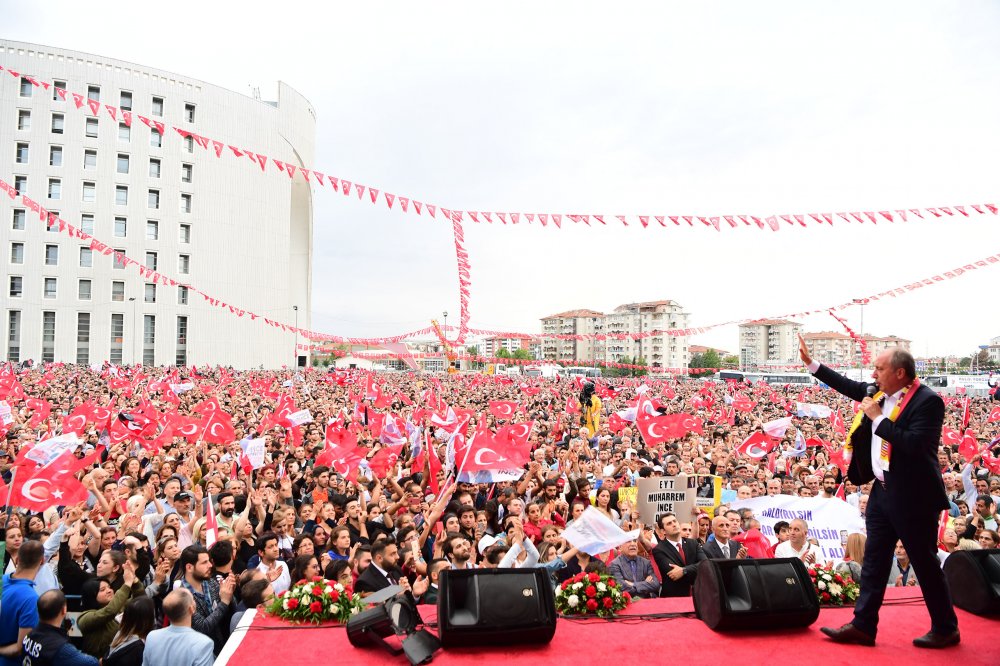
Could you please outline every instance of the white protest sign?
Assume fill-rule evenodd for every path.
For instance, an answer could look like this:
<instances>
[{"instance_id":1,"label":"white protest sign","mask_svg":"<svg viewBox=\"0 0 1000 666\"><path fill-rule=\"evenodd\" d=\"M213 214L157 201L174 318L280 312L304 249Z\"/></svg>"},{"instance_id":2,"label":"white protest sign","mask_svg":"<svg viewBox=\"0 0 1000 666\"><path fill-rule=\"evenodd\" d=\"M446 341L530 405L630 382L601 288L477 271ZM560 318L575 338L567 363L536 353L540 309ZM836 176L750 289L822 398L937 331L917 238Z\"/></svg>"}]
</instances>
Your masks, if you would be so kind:
<instances>
[{"instance_id":1,"label":"white protest sign","mask_svg":"<svg viewBox=\"0 0 1000 666\"><path fill-rule=\"evenodd\" d=\"M11 406L5 401L0 401L0 424L4 425L8 425L13 422L13 418Z\"/></svg>"},{"instance_id":2,"label":"white protest sign","mask_svg":"<svg viewBox=\"0 0 1000 666\"><path fill-rule=\"evenodd\" d=\"M264 462L266 449L266 441L263 437L247 441L244 449L253 469L258 469L264 466Z\"/></svg>"},{"instance_id":3,"label":"white protest sign","mask_svg":"<svg viewBox=\"0 0 1000 666\"><path fill-rule=\"evenodd\" d=\"M774 524L779 521L791 522L794 518L807 521L809 538L815 538L821 547L825 560L838 560L843 559L847 534L855 532L865 533L865 522L858 509L840 499L806 498L788 495L776 495L733 501L732 508L748 508L752 510L754 518L761 523L761 533L775 541Z\"/></svg>"},{"instance_id":4,"label":"white protest sign","mask_svg":"<svg viewBox=\"0 0 1000 666\"><path fill-rule=\"evenodd\" d=\"M170 389L177 395L179 395L185 392L194 388L193 383L189 382L184 383L174 384L169 384Z\"/></svg>"},{"instance_id":5,"label":"white protest sign","mask_svg":"<svg viewBox=\"0 0 1000 666\"><path fill-rule=\"evenodd\" d=\"M309 410L308 409L304 409L291 414L287 418L288 422L292 424L292 426L299 426L305 424L311 423L313 419Z\"/></svg>"},{"instance_id":6,"label":"white protest sign","mask_svg":"<svg viewBox=\"0 0 1000 666\"><path fill-rule=\"evenodd\" d=\"M637 538L639 530L628 532L621 530L611 519L594 507L589 507L563 531L562 536L571 544L580 550L594 556L607 551L633 539Z\"/></svg>"},{"instance_id":7,"label":"white protest sign","mask_svg":"<svg viewBox=\"0 0 1000 666\"><path fill-rule=\"evenodd\" d=\"M692 521L692 514L698 489L697 484L689 489L689 481L696 484L698 477L680 476L640 478L637 482L637 502L636 507L644 524L651 526L656 525L658 518L666 513L674 513L680 522Z\"/></svg>"},{"instance_id":8,"label":"white protest sign","mask_svg":"<svg viewBox=\"0 0 1000 666\"><path fill-rule=\"evenodd\" d=\"M79 439L75 433L66 433L39 443L33 447L26 453L26 457L40 465L44 466L49 464L57 458L64 452L68 450L73 451L80 443Z\"/></svg>"}]
</instances>

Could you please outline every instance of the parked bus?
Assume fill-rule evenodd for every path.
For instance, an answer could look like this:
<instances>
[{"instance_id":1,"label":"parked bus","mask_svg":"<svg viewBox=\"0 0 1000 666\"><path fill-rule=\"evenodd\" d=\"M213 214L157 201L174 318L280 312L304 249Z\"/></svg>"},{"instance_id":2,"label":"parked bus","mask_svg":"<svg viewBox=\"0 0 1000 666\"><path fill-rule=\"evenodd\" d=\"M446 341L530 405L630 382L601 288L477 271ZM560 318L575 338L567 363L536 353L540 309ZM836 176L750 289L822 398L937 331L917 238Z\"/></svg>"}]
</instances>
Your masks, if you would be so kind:
<instances>
[{"instance_id":1,"label":"parked bus","mask_svg":"<svg viewBox=\"0 0 1000 666\"><path fill-rule=\"evenodd\" d=\"M752 384L762 380L764 375L757 372L747 372L735 370L722 370L712 377L717 381L726 382L724 381L748 382Z\"/></svg>"},{"instance_id":2,"label":"parked bus","mask_svg":"<svg viewBox=\"0 0 1000 666\"><path fill-rule=\"evenodd\" d=\"M590 367L577 366L573 367L562 368L561 375L565 377L573 377L580 376L590 378L600 378L602 375L600 368Z\"/></svg>"},{"instance_id":3,"label":"parked bus","mask_svg":"<svg viewBox=\"0 0 1000 666\"><path fill-rule=\"evenodd\" d=\"M930 375L920 380L926 385L942 395L955 396L953 395L987 396L990 390L988 375Z\"/></svg>"},{"instance_id":4,"label":"parked bus","mask_svg":"<svg viewBox=\"0 0 1000 666\"><path fill-rule=\"evenodd\" d=\"M763 373L763 381L768 384L781 386L788 385L800 385L805 386L818 384L818 381L811 374L805 373L799 373L788 372L784 373Z\"/></svg>"},{"instance_id":5,"label":"parked bus","mask_svg":"<svg viewBox=\"0 0 1000 666\"><path fill-rule=\"evenodd\" d=\"M552 365L532 365L525 368L524 373L526 376L531 377L555 378L560 376L561 367Z\"/></svg>"}]
</instances>

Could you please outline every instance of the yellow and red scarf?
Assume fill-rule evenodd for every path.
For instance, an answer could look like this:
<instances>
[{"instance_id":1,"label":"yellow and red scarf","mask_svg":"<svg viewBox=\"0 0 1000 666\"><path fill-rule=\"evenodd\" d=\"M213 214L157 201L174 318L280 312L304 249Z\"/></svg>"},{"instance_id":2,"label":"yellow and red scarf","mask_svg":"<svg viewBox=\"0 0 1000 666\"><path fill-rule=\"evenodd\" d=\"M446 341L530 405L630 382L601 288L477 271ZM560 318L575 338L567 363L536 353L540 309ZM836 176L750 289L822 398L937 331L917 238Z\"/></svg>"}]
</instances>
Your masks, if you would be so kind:
<instances>
[{"instance_id":1,"label":"yellow and red scarf","mask_svg":"<svg viewBox=\"0 0 1000 666\"><path fill-rule=\"evenodd\" d=\"M919 379L915 378L912 384L903 389L902 394L887 418L894 423L907 405L919 386ZM863 410L859 409L855 415L845 443L843 454L845 464L849 465L853 455L852 436L860 426L865 415ZM879 466L884 471L888 471L890 467L891 449L891 443L882 437ZM877 403L886 395L881 389L872 397Z\"/></svg>"}]
</instances>

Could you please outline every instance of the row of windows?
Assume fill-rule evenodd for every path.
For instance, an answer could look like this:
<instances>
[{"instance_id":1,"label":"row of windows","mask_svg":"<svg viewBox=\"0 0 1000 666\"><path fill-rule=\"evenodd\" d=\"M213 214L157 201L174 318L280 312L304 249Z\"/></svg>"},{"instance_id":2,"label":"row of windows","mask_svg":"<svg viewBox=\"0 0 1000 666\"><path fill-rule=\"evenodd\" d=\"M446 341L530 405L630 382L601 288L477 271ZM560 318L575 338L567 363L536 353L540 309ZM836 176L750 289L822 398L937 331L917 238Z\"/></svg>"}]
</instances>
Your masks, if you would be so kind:
<instances>
[{"instance_id":1,"label":"row of windows","mask_svg":"<svg viewBox=\"0 0 1000 666\"><path fill-rule=\"evenodd\" d=\"M94 296L93 279L78 279L77 299L85 301L92 300ZM12 274L9 278L9 288L8 293L10 298L21 298L24 293L24 277ZM58 294L58 278L46 276L43 280L43 299L56 299ZM125 281L112 281L110 299L114 302L125 302ZM150 303L157 303L157 285L153 283L145 283L143 294L143 302ZM177 305L187 305L189 301L189 288L180 284L177 288ZM134 300L133 296L128 300Z\"/></svg>"},{"instance_id":2,"label":"row of windows","mask_svg":"<svg viewBox=\"0 0 1000 666\"><path fill-rule=\"evenodd\" d=\"M152 117L160 117L164 116L165 101L163 96L151 95L149 112ZM119 93L118 108L129 111L133 111L133 92L120 89ZM34 96L35 87L28 78L22 77L20 81L20 98L30 98ZM64 101L58 90L67 91L66 82L57 80L51 85L53 101ZM189 123L193 123L195 119L196 104L191 103L184 103L184 120ZM87 98L92 101L101 102L101 88L97 85L88 85Z\"/></svg>"},{"instance_id":3,"label":"row of windows","mask_svg":"<svg viewBox=\"0 0 1000 666\"><path fill-rule=\"evenodd\" d=\"M96 117L86 117L84 123L84 137L89 138L99 139L100 119ZM50 133L57 135L65 135L65 115L61 113L51 112ZM31 129L31 109L17 109L17 129L27 131ZM131 143L131 127L123 122L118 122L117 139L123 143ZM162 147L162 135L156 128L150 128L149 146L157 148ZM183 147L186 152L193 153L195 144L193 137L183 137Z\"/></svg>"},{"instance_id":4,"label":"row of windows","mask_svg":"<svg viewBox=\"0 0 1000 666\"><path fill-rule=\"evenodd\" d=\"M12 231L24 231L26 227L27 213L26 209L14 209L12 219ZM113 220L113 232L115 237L126 238L129 225L127 217L115 216ZM145 237L146 241L155 241L160 239L160 223L156 220L146 220ZM90 213L82 213L80 219L79 228L86 234L93 235L95 228L95 215ZM190 244L192 235L192 225L188 223L178 224L178 241L183 244ZM47 226L47 232L59 232L58 222L49 222ZM50 211L54 216L53 220L59 217L59 211Z\"/></svg>"},{"instance_id":5,"label":"row of windows","mask_svg":"<svg viewBox=\"0 0 1000 666\"><path fill-rule=\"evenodd\" d=\"M83 203L96 203L97 197L97 183L93 181L83 181L81 195ZM62 200L62 178L48 178L47 196L48 200ZM121 206L128 206L130 189L128 185L115 185L115 204ZM161 205L161 191L157 189L147 189L147 209L159 210ZM188 193L180 193L179 209L180 213L191 213L193 209L193 195ZM27 192L28 183L27 176L14 175L14 189L22 193Z\"/></svg>"},{"instance_id":6,"label":"row of windows","mask_svg":"<svg viewBox=\"0 0 1000 666\"><path fill-rule=\"evenodd\" d=\"M76 363L86 365L90 363L91 321L91 312L77 312ZM56 311L42 311L42 329L41 362L55 362L56 318ZM7 319L8 327L7 335L8 361L17 363L21 361L21 333L22 313L17 310L9 310ZM111 317L110 344L110 362L120 364L124 361L125 317L124 313L112 313ZM156 315L143 315L142 349L142 364L147 365L155 364ZM187 365L188 316L178 316L176 323L176 351L175 364L180 365Z\"/></svg>"},{"instance_id":7,"label":"row of windows","mask_svg":"<svg viewBox=\"0 0 1000 666\"><path fill-rule=\"evenodd\" d=\"M54 167L62 167L64 163L64 147L60 145L49 145L48 165ZM17 142L15 148L15 164L30 164L30 144L26 142ZM131 173L131 156L127 153L117 153L116 164L116 173L126 175ZM97 168L98 160L98 149L85 149L83 156L83 170L93 170ZM159 158L148 158L148 177L157 179L161 177L162 163ZM193 183L193 165L188 163L181 163L180 179L181 183Z\"/></svg>"},{"instance_id":8,"label":"row of windows","mask_svg":"<svg viewBox=\"0 0 1000 666\"><path fill-rule=\"evenodd\" d=\"M60 246L56 244L44 244L44 266L59 266L59 252ZM10 263L14 265L23 265L25 261L25 243L18 241L11 242ZM92 268L94 264L94 250L89 247L80 247L78 266L82 268ZM159 270L158 265L158 251L146 251L144 264L145 268L155 271ZM187 272L190 268L190 255L179 255L178 267L181 272ZM113 263L114 269L124 269L124 264L115 256ZM115 251L124 254L124 250L119 249Z\"/></svg>"}]
</instances>

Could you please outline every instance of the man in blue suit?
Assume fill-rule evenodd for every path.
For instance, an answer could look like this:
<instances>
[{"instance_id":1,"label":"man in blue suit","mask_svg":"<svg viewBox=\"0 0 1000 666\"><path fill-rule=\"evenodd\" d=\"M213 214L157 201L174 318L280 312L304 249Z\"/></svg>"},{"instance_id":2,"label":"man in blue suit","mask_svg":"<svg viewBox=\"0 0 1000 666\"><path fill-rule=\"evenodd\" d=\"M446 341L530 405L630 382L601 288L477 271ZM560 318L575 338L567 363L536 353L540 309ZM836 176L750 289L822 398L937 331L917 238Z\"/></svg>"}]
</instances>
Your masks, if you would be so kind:
<instances>
[{"instance_id":1,"label":"man in blue suit","mask_svg":"<svg viewBox=\"0 0 1000 666\"><path fill-rule=\"evenodd\" d=\"M848 479L857 486L874 480L866 511L867 538L860 593L852 622L837 629L824 627L821 631L836 642L875 645L879 612L882 603L897 541L901 541L921 582L921 588L931 619L931 631L913 641L917 647L940 648L959 644L960 636L948 586L936 555L938 515L949 506L937 459L945 409L941 397L916 379L914 358L906 350L895 348L884 351L875 359L874 385L853 381L812 360L808 347L800 335L800 356L813 375L843 395L862 404L849 432L844 452L850 457Z\"/></svg>"}]
</instances>

